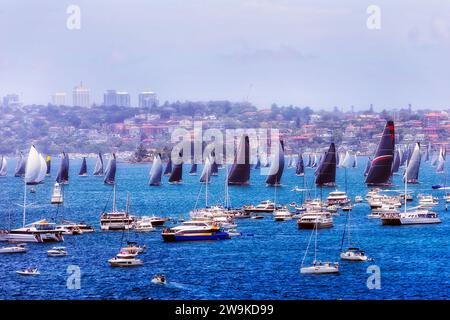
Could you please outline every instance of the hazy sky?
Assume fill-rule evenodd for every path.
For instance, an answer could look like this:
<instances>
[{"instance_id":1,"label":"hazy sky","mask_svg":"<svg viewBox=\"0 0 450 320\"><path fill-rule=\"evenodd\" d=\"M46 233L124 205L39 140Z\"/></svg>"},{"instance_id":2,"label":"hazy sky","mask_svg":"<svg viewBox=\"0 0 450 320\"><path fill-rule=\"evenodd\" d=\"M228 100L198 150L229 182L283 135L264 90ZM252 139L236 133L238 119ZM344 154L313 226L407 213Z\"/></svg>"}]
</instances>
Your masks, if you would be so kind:
<instances>
[{"instance_id":1,"label":"hazy sky","mask_svg":"<svg viewBox=\"0 0 450 320\"><path fill-rule=\"evenodd\" d=\"M141 0L85 0L58 1L50 0L0 0L0 96L10 93L19 93L25 103L48 103L53 92L66 91L71 102L71 89L81 80L90 88L94 101L101 104L103 92L107 89L125 90L131 93L132 103L136 102L138 91L149 90L157 92L161 101L227 99L242 102L249 94L249 101L261 108L269 107L272 102L329 109L336 105L347 109L353 104L356 109L365 108L372 102L376 109L405 106L442 108L450 106L450 0L371 1L275 0ZM71 30L66 28L67 8L71 4L79 5L81 12L81 30ZM373 3L381 8L381 30L369 30L366 25L367 16L366 9Z\"/></svg>"}]
</instances>

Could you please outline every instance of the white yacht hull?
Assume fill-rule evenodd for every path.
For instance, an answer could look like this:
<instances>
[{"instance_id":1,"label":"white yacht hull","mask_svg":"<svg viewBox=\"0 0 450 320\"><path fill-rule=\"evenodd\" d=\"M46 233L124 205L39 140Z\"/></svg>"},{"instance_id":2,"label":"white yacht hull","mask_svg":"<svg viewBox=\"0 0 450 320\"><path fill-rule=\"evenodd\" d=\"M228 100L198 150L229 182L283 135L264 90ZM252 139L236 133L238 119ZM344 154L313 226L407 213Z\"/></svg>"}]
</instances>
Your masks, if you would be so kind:
<instances>
[{"instance_id":1,"label":"white yacht hull","mask_svg":"<svg viewBox=\"0 0 450 320\"><path fill-rule=\"evenodd\" d=\"M309 267L303 267L300 269L300 273L303 274L334 274L339 273L339 268L334 266L311 266Z\"/></svg>"}]
</instances>

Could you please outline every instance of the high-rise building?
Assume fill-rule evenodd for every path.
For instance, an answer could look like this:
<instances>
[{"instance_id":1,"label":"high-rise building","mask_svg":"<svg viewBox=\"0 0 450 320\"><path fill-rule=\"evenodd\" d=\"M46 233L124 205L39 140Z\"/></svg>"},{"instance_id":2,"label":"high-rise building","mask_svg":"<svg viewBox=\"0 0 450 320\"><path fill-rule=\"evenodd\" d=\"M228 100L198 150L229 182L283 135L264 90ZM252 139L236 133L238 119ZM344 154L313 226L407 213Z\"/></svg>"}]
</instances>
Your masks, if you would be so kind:
<instances>
[{"instance_id":1,"label":"high-rise building","mask_svg":"<svg viewBox=\"0 0 450 320\"><path fill-rule=\"evenodd\" d=\"M113 90L107 90L104 94L104 98L103 105L106 106L113 106L130 107L130 97L129 93Z\"/></svg>"},{"instance_id":2,"label":"high-rise building","mask_svg":"<svg viewBox=\"0 0 450 320\"><path fill-rule=\"evenodd\" d=\"M90 90L86 87L85 88L81 82L80 85L73 88L73 104L74 106L85 107L89 107L90 105L89 98L90 94Z\"/></svg>"},{"instance_id":3,"label":"high-rise building","mask_svg":"<svg viewBox=\"0 0 450 320\"><path fill-rule=\"evenodd\" d=\"M20 103L19 96L16 94L9 94L3 97L3 106L6 107L19 107L23 104Z\"/></svg>"},{"instance_id":4,"label":"high-rise building","mask_svg":"<svg viewBox=\"0 0 450 320\"><path fill-rule=\"evenodd\" d=\"M152 92L141 92L139 95L139 107L142 108L151 108L158 105L158 101L156 93Z\"/></svg>"},{"instance_id":5,"label":"high-rise building","mask_svg":"<svg viewBox=\"0 0 450 320\"><path fill-rule=\"evenodd\" d=\"M59 92L52 95L52 104L58 106L62 106L66 105L66 93L64 92Z\"/></svg>"}]
</instances>

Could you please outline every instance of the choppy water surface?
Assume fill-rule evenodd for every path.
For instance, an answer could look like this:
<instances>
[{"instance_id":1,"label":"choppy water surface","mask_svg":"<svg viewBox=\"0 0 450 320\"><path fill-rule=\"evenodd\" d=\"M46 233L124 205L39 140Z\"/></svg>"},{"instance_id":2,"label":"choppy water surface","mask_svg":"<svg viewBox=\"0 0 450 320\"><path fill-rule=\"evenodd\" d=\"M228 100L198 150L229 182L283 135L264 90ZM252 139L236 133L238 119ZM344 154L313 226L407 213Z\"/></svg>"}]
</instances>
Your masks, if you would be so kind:
<instances>
[{"instance_id":1,"label":"choppy water surface","mask_svg":"<svg viewBox=\"0 0 450 320\"><path fill-rule=\"evenodd\" d=\"M28 254L0 255L0 299L450 299L450 250L448 238L450 222L442 200L443 191L431 191L431 185L444 182L444 175L435 173L430 164L422 164L420 178L421 184L408 187L418 193L430 193L441 198L440 206L434 208L441 216L442 224L404 227L382 227L380 221L365 217L369 212L368 204L357 204L352 212L352 233L358 244L376 262L358 263L342 262L340 275L305 276L299 274L299 267L312 231L298 229L295 220L275 223L268 214L264 220L240 220L237 225L243 236L224 241L180 243L164 243L159 231L147 233L129 233L128 238L146 244L149 250L141 256L145 263L143 267L129 269L111 268L106 261L117 253L124 235L120 232L99 232L78 236L65 236L65 244L71 256L63 258L48 258L46 252L54 244L30 244ZM117 173L118 187L118 207L125 207L126 192L130 193L132 214L147 215L153 214L177 218L181 215L187 218L189 210L193 209L198 200L198 206L204 206L204 191L198 181L199 176L188 176L186 167L183 185L168 185L166 176L163 187L151 187L147 185L149 165L119 164ZM72 159L70 183L65 190L66 200L64 209L56 213L56 207L49 204L57 163L55 159L51 177L47 177L45 183L37 187L37 193L27 195L31 206L28 210L27 222L56 216L89 223L99 229L99 216L106 205L111 206L111 187L104 185L100 177L77 177L80 161ZM0 179L0 228L19 227L21 222L21 208L17 205L23 202L23 181L12 176L14 161L9 162L9 176ZM252 169L251 185L247 187L230 187L231 205L255 204L266 199L273 199L275 189L264 186L265 177ZM334 229L319 230L318 243L318 259L337 261L346 217L342 212L334 221ZM301 200L301 194L291 191L294 186L303 186L303 179L294 175L294 168L285 171L282 181L284 186L276 190L277 203L289 203ZM348 170L348 193L353 200L356 195L365 195L367 191L362 174L366 158L359 158L360 167ZM221 170L209 188L209 204L223 202L225 170ZM370 264L377 264L381 270L381 290L369 290L366 284L369 274L365 271ZM67 268L71 264L81 268L81 290L67 289ZM16 270L35 265L42 273L37 277L22 277L15 274ZM150 280L155 273L164 273L170 283L165 286L152 284ZM344 169L338 169L337 180L340 190L344 190ZM307 168L307 179L310 185L313 180L313 170ZM403 189L399 176L395 176L396 189ZM88 163L90 173L95 163L91 159ZM324 197L334 189L322 189ZM321 195L319 190L311 190L312 195Z\"/></svg>"}]
</instances>

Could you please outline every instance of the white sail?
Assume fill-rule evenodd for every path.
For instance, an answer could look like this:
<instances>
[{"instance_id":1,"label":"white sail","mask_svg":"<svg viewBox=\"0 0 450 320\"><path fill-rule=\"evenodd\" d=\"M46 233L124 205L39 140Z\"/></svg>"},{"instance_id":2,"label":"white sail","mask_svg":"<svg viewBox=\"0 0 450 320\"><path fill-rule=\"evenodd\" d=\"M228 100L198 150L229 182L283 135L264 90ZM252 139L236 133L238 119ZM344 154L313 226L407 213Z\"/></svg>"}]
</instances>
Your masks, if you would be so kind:
<instances>
[{"instance_id":1,"label":"white sail","mask_svg":"<svg viewBox=\"0 0 450 320\"><path fill-rule=\"evenodd\" d=\"M0 176L6 176L7 174L7 161L6 157L2 157L2 159L0 165Z\"/></svg>"},{"instance_id":2,"label":"white sail","mask_svg":"<svg viewBox=\"0 0 450 320\"><path fill-rule=\"evenodd\" d=\"M204 183L208 183L210 182L211 170L211 162L209 158L210 157L206 158L204 167L203 168L200 179L200 182Z\"/></svg>"},{"instance_id":3,"label":"white sail","mask_svg":"<svg viewBox=\"0 0 450 320\"><path fill-rule=\"evenodd\" d=\"M41 162L39 154L34 146L31 146L27 160L27 162L25 172L25 182L28 184L37 184L42 181L39 181L39 177L41 170Z\"/></svg>"},{"instance_id":4,"label":"white sail","mask_svg":"<svg viewBox=\"0 0 450 320\"><path fill-rule=\"evenodd\" d=\"M45 179L47 168L47 164L45 159L42 154L39 154L40 164L40 170L39 174L37 178L37 180L39 183L43 181Z\"/></svg>"},{"instance_id":5,"label":"white sail","mask_svg":"<svg viewBox=\"0 0 450 320\"><path fill-rule=\"evenodd\" d=\"M350 167L350 163L351 157L349 152L348 151L344 154L346 155L342 158L344 158L341 164L341 167L347 168Z\"/></svg>"}]
</instances>

